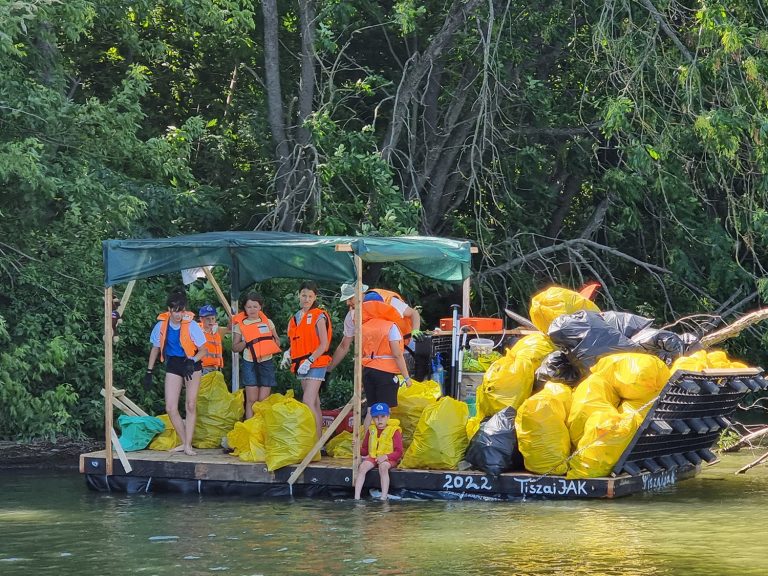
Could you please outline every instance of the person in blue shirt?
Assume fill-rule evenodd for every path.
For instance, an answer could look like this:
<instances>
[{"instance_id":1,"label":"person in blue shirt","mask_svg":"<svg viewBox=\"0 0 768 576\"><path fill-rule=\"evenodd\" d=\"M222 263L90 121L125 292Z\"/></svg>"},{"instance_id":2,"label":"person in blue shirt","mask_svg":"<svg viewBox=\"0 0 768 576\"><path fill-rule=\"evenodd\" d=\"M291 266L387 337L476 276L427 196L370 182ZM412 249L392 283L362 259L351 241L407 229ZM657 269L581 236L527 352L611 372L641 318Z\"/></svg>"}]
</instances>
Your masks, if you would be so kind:
<instances>
[{"instance_id":1,"label":"person in blue shirt","mask_svg":"<svg viewBox=\"0 0 768 576\"><path fill-rule=\"evenodd\" d=\"M194 320L194 314L186 311L187 299L183 289L175 289L167 298L167 312L160 314L150 336L152 347L144 380L145 390L152 386L153 369L158 358L165 363L165 405L167 413L183 444L171 450L182 451L188 455L193 455L192 442L196 418L196 405L202 371L201 358L206 355L206 337L199 325ZM186 383L186 422L181 417L178 406L182 388Z\"/></svg>"}]
</instances>

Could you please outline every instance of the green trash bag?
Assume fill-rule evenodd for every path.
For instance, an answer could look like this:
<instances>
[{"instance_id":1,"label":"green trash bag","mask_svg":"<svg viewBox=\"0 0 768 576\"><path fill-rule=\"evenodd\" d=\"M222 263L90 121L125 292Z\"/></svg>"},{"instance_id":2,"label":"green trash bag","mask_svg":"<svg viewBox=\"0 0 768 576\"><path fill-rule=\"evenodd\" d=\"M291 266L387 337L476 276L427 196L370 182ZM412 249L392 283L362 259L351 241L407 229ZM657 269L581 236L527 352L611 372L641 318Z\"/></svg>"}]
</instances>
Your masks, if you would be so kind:
<instances>
[{"instance_id":1,"label":"green trash bag","mask_svg":"<svg viewBox=\"0 0 768 576\"><path fill-rule=\"evenodd\" d=\"M136 416L120 415L118 418L118 425L121 430L121 434L119 438L119 443L126 452L145 449L156 435L165 431L165 424L159 418L151 416Z\"/></svg>"}]
</instances>

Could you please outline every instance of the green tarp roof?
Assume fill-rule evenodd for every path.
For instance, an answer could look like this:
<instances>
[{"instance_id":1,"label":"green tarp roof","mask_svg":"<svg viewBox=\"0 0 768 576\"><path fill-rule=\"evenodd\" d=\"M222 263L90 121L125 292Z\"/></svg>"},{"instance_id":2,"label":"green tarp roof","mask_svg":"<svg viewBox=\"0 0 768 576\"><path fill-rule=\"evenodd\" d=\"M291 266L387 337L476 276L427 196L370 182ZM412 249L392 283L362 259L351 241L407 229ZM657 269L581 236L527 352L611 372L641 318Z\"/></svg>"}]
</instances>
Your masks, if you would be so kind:
<instances>
[{"instance_id":1,"label":"green tarp roof","mask_svg":"<svg viewBox=\"0 0 768 576\"><path fill-rule=\"evenodd\" d=\"M230 267L233 287L240 291L253 283L273 278L304 278L324 281L351 282L356 276L351 253L336 251L336 244L351 244L354 253L367 262L397 262L416 273L438 280L450 282L459 282L467 278L470 272L470 242L430 237L366 237L318 236L305 234L276 232L213 232L162 239L108 240L103 242L103 255L106 287L141 278L178 272L183 269L215 265L224 265Z\"/></svg>"}]
</instances>

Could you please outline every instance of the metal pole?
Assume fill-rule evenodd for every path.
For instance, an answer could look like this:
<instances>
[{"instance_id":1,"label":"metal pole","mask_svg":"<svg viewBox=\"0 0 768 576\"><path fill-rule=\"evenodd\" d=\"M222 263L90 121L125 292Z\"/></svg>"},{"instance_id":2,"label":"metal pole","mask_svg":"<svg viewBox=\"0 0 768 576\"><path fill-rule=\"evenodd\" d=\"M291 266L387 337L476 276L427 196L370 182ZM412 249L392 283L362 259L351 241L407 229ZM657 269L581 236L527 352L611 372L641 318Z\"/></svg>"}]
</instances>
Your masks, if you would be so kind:
<instances>
[{"instance_id":1,"label":"metal pole","mask_svg":"<svg viewBox=\"0 0 768 576\"><path fill-rule=\"evenodd\" d=\"M459 305L456 304L451 305L452 311L452 325L451 348L451 368L450 389L445 391L451 396L455 398L457 396L458 382L458 368L457 364L459 344L458 340L459 328Z\"/></svg>"}]
</instances>

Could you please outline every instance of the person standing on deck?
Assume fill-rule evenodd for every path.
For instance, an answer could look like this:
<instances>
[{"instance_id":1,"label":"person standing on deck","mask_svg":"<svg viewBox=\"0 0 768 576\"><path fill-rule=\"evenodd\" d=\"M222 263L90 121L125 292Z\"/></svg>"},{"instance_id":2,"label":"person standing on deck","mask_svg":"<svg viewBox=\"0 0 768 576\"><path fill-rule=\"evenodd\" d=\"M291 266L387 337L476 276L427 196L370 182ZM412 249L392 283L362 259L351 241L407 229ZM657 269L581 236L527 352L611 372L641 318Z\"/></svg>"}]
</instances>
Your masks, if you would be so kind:
<instances>
[{"instance_id":1,"label":"person standing on deck","mask_svg":"<svg viewBox=\"0 0 768 576\"><path fill-rule=\"evenodd\" d=\"M206 355L202 357L202 376L210 372L223 370L224 365L222 337L228 329L220 327L218 324L216 314L216 308L210 304L206 304L200 308L198 314L199 324L205 335L206 339Z\"/></svg>"},{"instance_id":2,"label":"person standing on deck","mask_svg":"<svg viewBox=\"0 0 768 576\"><path fill-rule=\"evenodd\" d=\"M325 378L326 370L332 359L328 352L332 336L332 328L329 316L324 310L316 306L318 287L314 282L304 282L300 287L299 296L300 310L292 316L287 329L290 345L290 349L284 355L281 367L286 367L290 363L291 371L295 373L301 382L303 393L302 401L309 407L315 418L317 436L319 440L322 430L322 417L319 394L321 386Z\"/></svg>"},{"instance_id":3,"label":"person standing on deck","mask_svg":"<svg viewBox=\"0 0 768 576\"><path fill-rule=\"evenodd\" d=\"M233 317L233 337L232 350L243 354L240 362L242 383L245 388L246 399L245 416L246 420L253 416L253 404L264 400L270 395L272 387L276 386L276 374L273 355L280 352L279 339L274 324L263 311L263 298L256 292L248 292L243 306L244 312Z\"/></svg>"},{"instance_id":4,"label":"person standing on deck","mask_svg":"<svg viewBox=\"0 0 768 576\"><path fill-rule=\"evenodd\" d=\"M158 358L166 363L165 386L165 405L167 414L182 442L181 446L171 449L172 452L182 451L188 455L196 455L191 445L196 421L196 407L202 369L201 359L206 353L206 337L199 325L193 321L194 315L186 311L187 299L183 289L176 289L169 294L167 301L167 312L160 314L150 336L150 341L153 345L149 357L147 371L144 377L144 387L151 388L154 365ZM178 406L182 388L186 383L186 399L185 403L186 423L181 417Z\"/></svg>"},{"instance_id":5,"label":"person standing on deck","mask_svg":"<svg viewBox=\"0 0 768 576\"><path fill-rule=\"evenodd\" d=\"M394 307L384 303L377 294L368 292L365 297L362 306L362 385L369 408L364 421L364 428L368 427L371 421L371 406L382 403L395 408L398 404L398 391L400 384L399 374L403 377L406 386L411 386L411 381L403 354L404 350L404 342L398 324L401 317Z\"/></svg>"},{"instance_id":6,"label":"person standing on deck","mask_svg":"<svg viewBox=\"0 0 768 576\"><path fill-rule=\"evenodd\" d=\"M405 303L397 293L378 289L369 290L368 285L362 284L361 288L365 295L375 293L387 304L395 308L402 318L400 329L405 331L405 344L407 345L410 338L418 339L422 334L420 327L421 320L418 311ZM331 362L328 368L329 373L345 358L349 351L355 335L355 315L354 311L355 305L355 284L342 284L339 300L347 303L348 311L344 319L343 336L334 353ZM386 297L381 295L386 293Z\"/></svg>"}]
</instances>

